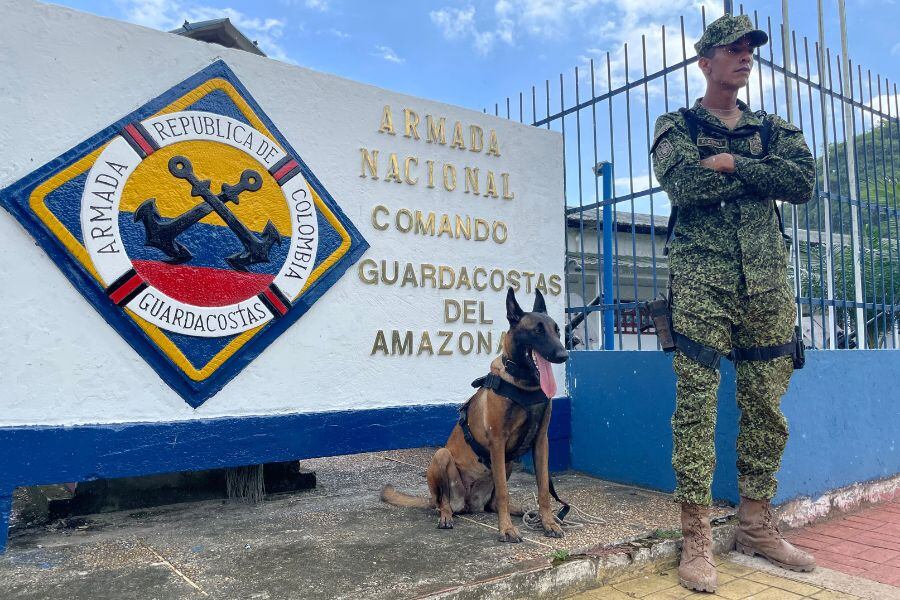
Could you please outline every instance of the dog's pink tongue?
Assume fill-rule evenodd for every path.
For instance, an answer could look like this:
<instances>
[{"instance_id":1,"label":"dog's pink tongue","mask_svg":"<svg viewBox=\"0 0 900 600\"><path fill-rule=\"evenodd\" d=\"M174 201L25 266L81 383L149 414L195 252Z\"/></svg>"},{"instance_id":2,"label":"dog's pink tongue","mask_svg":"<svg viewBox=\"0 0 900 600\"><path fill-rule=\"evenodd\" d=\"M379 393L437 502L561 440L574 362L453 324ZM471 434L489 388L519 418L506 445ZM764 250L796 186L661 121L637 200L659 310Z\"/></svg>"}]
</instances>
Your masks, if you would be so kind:
<instances>
[{"instance_id":1,"label":"dog's pink tongue","mask_svg":"<svg viewBox=\"0 0 900 600\"><path fill-rule=\"evenodd\" d=\"M532 355L540 375L540 386L545 395L549 398L553 398L557 390L557 385L552 371L551 364L537 352L532 349Z\"/></svg>"}]
</instances>

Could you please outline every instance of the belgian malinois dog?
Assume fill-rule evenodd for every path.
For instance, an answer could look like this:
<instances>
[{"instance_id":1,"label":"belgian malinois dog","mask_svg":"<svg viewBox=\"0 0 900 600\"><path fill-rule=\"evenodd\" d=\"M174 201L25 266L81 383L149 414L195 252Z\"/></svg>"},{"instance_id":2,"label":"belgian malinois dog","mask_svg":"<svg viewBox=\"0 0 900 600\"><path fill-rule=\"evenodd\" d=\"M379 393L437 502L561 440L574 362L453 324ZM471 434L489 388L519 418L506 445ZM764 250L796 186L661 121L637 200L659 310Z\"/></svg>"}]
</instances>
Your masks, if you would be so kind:
<instances>
[{"instance_id":1,"label":"belgian malinois dog","mask_svg":"<svg viewBox=\"0 0 900 600\"><path fill-rule=\"evenodd\" d=\"M502 342L502 354L491 362L490 370L495 387L481 387L463 406L460 420L454 428L445 446L435 453L427 471L430 498L414 497L397 491L389 484L381 492L381 500L396 506L438 509L440 514L438 528L453 529L453 514L485 510L498 513L500 542L522 542L522 537L509 516L524 514L520 508L510 506L507 483L511 470L511 459L532 448L538 491L539 512L545 536L563 537L562 530L555 520L550 504L547 430L551 415L550 401L557 390L550 363L564 363L569 356L561 341L559 327L548 314L543 296L537 291L532 312L525 313L516 300L514 292L510 287L506 301L507 317L510 327ZM509 383L522 393L538 399L537 412L497 392L502 391L510 393ZM467 442L466 427L474 444Z\"/></svg>"}]
</instances>

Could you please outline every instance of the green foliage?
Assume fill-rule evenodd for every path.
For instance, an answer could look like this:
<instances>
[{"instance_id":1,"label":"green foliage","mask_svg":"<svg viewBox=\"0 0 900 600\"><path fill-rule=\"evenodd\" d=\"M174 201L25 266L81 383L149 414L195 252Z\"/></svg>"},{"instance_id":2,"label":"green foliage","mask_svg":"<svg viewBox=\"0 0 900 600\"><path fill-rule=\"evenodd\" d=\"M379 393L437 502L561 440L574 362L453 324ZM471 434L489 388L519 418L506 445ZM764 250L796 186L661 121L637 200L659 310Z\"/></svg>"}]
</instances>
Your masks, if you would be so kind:
<instances>
[{"instance_id":1,"label":"green foliage","mask_svg":"<svg viewBox=\"0 0 900 600\"><path fill-rule=\"evenodd\" d=\"M846 143L828 144L827 164L821 149L817 162L817 177L820 190L824 192L826 165L831 199L830 210L826 210L826 201L818 197L796 209L796 225L801 230L810 229L809 241L803 235L796 242L800 250L799 276L802 297L822 298L826 268L825 244L826 214L831 216L833 286L835 300L851 302L855 299L854 257L851 246L852 216L848 170L848 150L856 163L858 199L867 204L858 211L858 231L860 248L862 295L864 302L889 305L886 310L879 307L865 309L870 348L878 343L874 338L876 329L881 337L885 326L890 327L900 316L889 308L891 303L900 304L900 230L897 211L900 207L900 122L894 119L881 121L873 127L860 132L849 147ZM838 322L843 323L855 313L855 308L837 306ZM786 210L786 226L791 228L790 210ZM821 304L817 310L814 303L813 311L821 314Z\"/></svg>"},{"instance_id":2,"label":"green foliage","mask_svg":"<svg viewBox=\"0 0 900 600\"><path fill-rule=\"evenodd\" d=\"M675 539L680 538L682 534L681 530L677 529L655 529L651 535L652 538L659 539Z\"/></svg>"}]
</instances>

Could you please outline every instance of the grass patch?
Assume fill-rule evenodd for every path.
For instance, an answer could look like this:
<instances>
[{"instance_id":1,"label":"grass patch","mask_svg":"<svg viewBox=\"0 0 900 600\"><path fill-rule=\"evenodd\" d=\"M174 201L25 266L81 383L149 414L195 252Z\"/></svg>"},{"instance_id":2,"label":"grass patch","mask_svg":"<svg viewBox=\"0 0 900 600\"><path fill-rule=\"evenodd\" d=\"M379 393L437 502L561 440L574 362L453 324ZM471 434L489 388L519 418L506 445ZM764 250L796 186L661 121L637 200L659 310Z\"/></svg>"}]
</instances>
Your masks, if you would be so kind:
<instances>
[{"instance_id":1,"label":"grass patch","mask_svg":"<svg viewBox=\"0 0 900 600\"><path fill-rule=\"evenodd\" d=\"M652 533L650 537L656 539L677 539L682 537L682 533L680 529L655 529Z\"/></svg>"}]
</instances>

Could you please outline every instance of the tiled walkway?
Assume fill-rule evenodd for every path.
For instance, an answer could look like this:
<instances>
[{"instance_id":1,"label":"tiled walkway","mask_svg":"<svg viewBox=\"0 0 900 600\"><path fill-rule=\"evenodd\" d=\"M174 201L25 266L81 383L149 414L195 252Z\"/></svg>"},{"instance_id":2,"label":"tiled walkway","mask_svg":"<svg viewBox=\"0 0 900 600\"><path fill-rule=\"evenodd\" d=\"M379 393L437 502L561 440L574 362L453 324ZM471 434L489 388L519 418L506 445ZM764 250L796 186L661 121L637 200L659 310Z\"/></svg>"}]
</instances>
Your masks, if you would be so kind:
<instances>
[{"instance_id":1,"label":"tiled walkway","mask_svg":"<svg viewBox=\"0 0 900 600\"><path fill-rule=\"evenodd\" d=\"M718 558L719 586L717 594L695 593L680 586L675 568L665 573L648 575L593 590L574 596L570 600L629 600L637 598L644 600L670 600L687 598L694 599L703 598L707 599L724 598L731 600L797 600L805 598L812 598L818 600L847 600L859 597L843 593L821 587L784 578L727 560Z\"/></svg>"},{"instance_id":2,"label":"tiled walkway","mask_svg":"<svg viewBox=\"0 0 900 600\"><path fill-rule=\"evenodd\" d=\"M814 554L819 565L838 571L890 585L900 587L900 499L895 499L840 519L801 529L786 536L795 544L803 547Z\"/></svg>"},{"instance_id":3,"label":"tiled walkway","mask_svg":"<svg viewBox=\"0 0 900 600\"><path fill-rule=\"evenodd\" d=\"M633 598L648 600L663 600L687 598L726 598L730 600L796 600L802 598L826 599L869 598L875 600L900 599L900 496L853 514L790 532L786 537L793 543L814 554L820 568L812 573L800 575L783 571L758 558L751 559L734 553L718 558L719 586L716 594L694 593L679 585L676 570L644 576L593 590L574 596L572 600L623 600Z\"/></svg>"}]
</instances>

